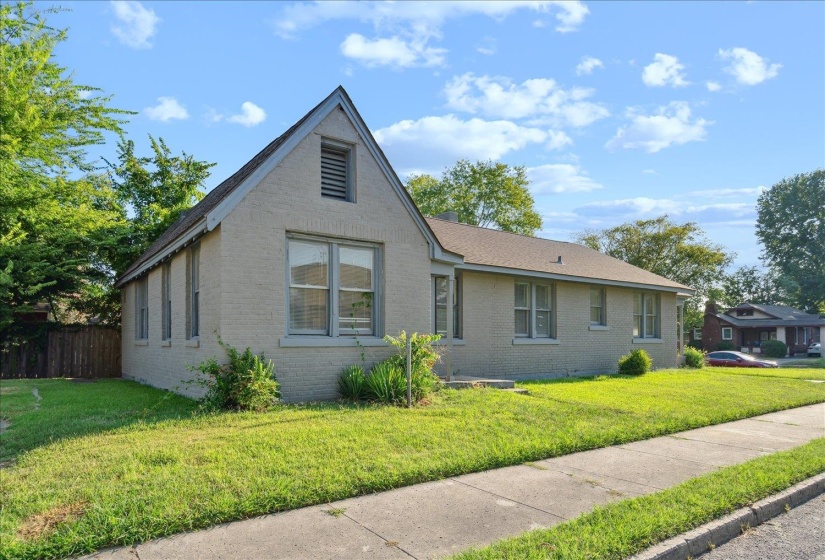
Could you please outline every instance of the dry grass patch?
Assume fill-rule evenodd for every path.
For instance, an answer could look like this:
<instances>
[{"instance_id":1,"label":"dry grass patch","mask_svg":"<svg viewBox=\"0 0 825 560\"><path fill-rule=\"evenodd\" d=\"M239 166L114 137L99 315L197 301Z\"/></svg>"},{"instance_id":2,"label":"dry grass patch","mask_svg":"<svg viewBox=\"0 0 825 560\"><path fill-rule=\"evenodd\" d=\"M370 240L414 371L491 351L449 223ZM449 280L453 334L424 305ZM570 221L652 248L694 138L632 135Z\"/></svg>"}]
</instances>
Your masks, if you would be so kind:
<instances>
[{"instance_id":1,"label":"dry grass patch","mask_svg":"<svg viewBox=\"0 0 825 560\"><path fill-rule=\"evenodd\" d=\"M61 524L75 520L85 513L88 503L84 501L80 501L72 504L60 506L46 511L38 513L26 519L21 525L17 533L17 537L27 540L32 540L37 539L52 532Z\"/></svg>"}]
</instances>

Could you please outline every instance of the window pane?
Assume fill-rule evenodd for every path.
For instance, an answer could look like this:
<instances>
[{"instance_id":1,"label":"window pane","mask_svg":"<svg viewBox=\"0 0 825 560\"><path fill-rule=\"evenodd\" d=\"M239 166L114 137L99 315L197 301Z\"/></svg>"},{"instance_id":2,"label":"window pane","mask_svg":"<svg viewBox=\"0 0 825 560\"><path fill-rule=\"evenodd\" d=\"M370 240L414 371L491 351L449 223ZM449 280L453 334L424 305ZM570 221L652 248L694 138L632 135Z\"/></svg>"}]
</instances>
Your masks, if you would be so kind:
<instances>
[{"instance_id":1,"label":"window pane","mask_svg":"<svg viewBox=\"0 0 825 560\"><path fill-rule=\"evenodd\" d=\"M329 246L325 243L315 243L306 241L290 240L289 245L289 257L291 280L291 285L328 287L328 276Z\"/></svg>"},{"instance_id":2,"label":"window pane","mask_svg":"<svg viewBox=\"0 0 825 560\"><path fill-rule=\"evenodd\" d=\"M434 277L434 310L435 332L441 334L446 334L447 310L447 277Z\"/></svg>"},{"instance_id":3,"label":"window pane","mask_svg":"<svg viewBox=\"0 0 825 560\"><path fill-rule=\"evenodd\" d=\"M529 285L525 283L515 283L515 307L521 308L525 308L529 307Z\"/></svg>"},{"instance_id":4,"label":"window pane","mask_svg":"<svg viewBox=\"0 0 825 560\"><path fill-rule=\"evenodd\" d=\"M536 337L551 337L551 311L536 311Z\"/></svg>"},{"instance_id":5,"label":"window pane","mask_svg":"<svg viewBox=\"0 0 825 560\"><path fill-rule=\"evenodd\" d=\"M634 315L641 315L642 313L642 294L638 293L634 294Z\"/></svg>"},{"instance_id":6,"label":"window pane","mask_svg":"<svg viewBox=\"0 0 825 560\"><path fill-rule=\"evenodd\" d=\"M327 322L327 308L328 290L297 288L290 288L290 331L304 330L321 331L326 333L328 329Z\"/></svg>"},{"instance_id":7,"label":"window pane","mask_svg":"<svg viewBox=\"0 0 825 560\"><path fill-rule=\"evenodd\" d=\"M546 285L536 285L536 309L551 309L550 300L550 287Z\"/></svg>"},{"instance_id":8,"label":"window pane","mask_svg":"<svg viewBox=\"0 0 825 560\"><path fill-rule=\"evenodd\" d=\"M645 325L645 337L651 337L655 336L655 318L652 316L646 316Z\"/></svg>"},{"instance_id":9,"label":"window pane","mask_svg":"<svg viewBox=\"0 0 825 560\"><path fill-rule=\"evenodd\" d=\"M655 295L645 295L645 313L648 315L655 315Z\"/></svg>"},{"instance_id":10,"label":"window pane","mask_svg":"<svg viewBox=\"0 0 825 560\"><path fill-rule=\"evenodd\" d=\"M339 291L339 328L343 330L349 330L362 329L372 330L372 304L373 294L369 292L345 291Z\"/></svg>"},{"instance_id":11,"label":"window pane","mask_svg":"<svg viewBox=\"0 0 825 560\"><path fill-rule=\"evenodd\" d=\"M641 337L642 333L642 318L639 314L634 317L634 322L633 337Z\"/></svg>"},{"instance_id":12,"label":"window pane","mask_svg":"<svg viewBox=\"0 0 825 560\"><path fill-rule=\"evenodd\" d=\"M525 336L529 335L529 311L525 310L515 310L515 334Z\"/></svg>"},{"instance_id":13,"label":"window pane","mask_svg":"<svg viewBox=\"0 0 825 560\"><path fill-rule=\"evenodd\" d=\"M590 322L596 324L601 324L602 321L601 316L601 307L591 307L590 314Z\"/></svg>"},{"instance_id":14,"label":"window pane","mask_svg":"<svg viewBox=\"0 0 825 560\"><path fill-rule=\"evenodd\" d=\"M367 290L372 290L372 277L374 250L370 248L340 247L339 251L340 271L340 287Z\"/></svg>"},{"instance_id":15,"label":"window pane","mask_svg":"<svg viewBox=\"0 0 825 560\"><path fill-rule=\"evenodd\" d=\"M591 288L590 293L590 300L591 306L598 307L602 306L602 297L603 291L599 288Z\"/></svg>"}]
</instances>

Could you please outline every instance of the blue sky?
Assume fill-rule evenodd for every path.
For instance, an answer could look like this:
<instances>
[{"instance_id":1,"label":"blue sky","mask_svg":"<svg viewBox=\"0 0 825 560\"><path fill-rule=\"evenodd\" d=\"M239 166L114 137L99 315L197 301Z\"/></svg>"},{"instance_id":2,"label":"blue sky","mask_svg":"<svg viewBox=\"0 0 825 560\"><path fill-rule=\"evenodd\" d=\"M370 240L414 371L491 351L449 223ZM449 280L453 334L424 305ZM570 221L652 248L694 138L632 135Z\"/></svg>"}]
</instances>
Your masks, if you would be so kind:
<instances>
[{"instance_id":1,"label":"blue sky","mask_svg":"<svg viewBox=\"0 0 825 560\"><path fill-rule=\"evenodd\" d=\"M206 188L213 188L341 84L350 95L402 180L414 172L439 173L460 158L497 160L527 167L536 204L545 221L540 235L566 241L583 228L602 228L668 213L675 221L697 221L712 240L737 253L736 265L759 264L759 248L754 234L755 202L760 191L783 178L822 167L825 161L825 2L519 2L268 3L260 2L65 2L70 11L49 17L52 25L69 28L69 39L57 50L57 62L75 72L75 81L114 95L112 106L137 112L125 128L142 153L148 153L148 134L163 137L171 148L217 164ZM114 143L93 153L113 158Z\"/></svg>"}]
</instances>

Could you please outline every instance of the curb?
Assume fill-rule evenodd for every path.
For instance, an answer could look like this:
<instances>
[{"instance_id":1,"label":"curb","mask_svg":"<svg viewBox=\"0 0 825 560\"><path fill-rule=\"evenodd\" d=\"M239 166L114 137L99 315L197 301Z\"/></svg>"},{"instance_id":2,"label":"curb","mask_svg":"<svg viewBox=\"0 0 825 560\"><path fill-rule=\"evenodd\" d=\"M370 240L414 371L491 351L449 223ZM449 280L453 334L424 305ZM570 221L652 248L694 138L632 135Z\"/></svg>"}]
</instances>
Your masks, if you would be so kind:
<instances>
[{"instance_id":1,"label":"curb","mask_svg":"<svg viewBox=\"0 0 825 560\"><path fill-rule=\"evenodd\" d=\"M771 519L820 495L825 493L825 473L822 473L793 486L778 494L756 502L752 505L741 509L676 537L664 541L634 556L629 560L686 560L695 557L731 540L744 533L747 529L755 527Z\"/></svg>"}]
</instances>

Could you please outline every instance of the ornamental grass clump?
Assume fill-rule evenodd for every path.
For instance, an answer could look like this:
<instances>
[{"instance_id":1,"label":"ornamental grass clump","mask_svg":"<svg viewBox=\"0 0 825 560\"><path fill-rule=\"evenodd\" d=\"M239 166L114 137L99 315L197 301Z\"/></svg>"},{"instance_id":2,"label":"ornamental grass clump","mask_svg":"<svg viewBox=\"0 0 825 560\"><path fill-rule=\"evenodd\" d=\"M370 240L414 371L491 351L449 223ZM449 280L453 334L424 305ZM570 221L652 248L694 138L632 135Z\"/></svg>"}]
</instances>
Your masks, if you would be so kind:
<instances>
[{"instance_id":1,"label":"ornamental grass clump","mask_svg":"<svg viewBox=\"0 0 825 560\"><path fill-rule=\"evenodd\" d=\"M200 400L203 408L209 411L229 410L263 412L270 409L280 397L279 384L276 379L273 362L253 353L248 346L242 353L232 346L219 342L226 352L230 363L223 365L218 363L215 358L211 358L191 369L201 372L206 377L196 382L207 387L206 395Z\"/></svg>"},{"instance_id":2,"label":"ornamental grass clump","mask_svg":"<svg viewBox=\"0 0 825 560\"><path fill-rule=\"evenodd\" d=\"M389 360L386 360L374 366L366 380L365 389L365 395L368 400L389 404L402 404L406 399L406 392L407 386L405 373L394 363Z\"/></svg>"},{"instance_id":3,"label":"ornamental grass clump","mask_svg":"<svg viewBox=\"0 0 825 560\"><path fill-rule=\"evenodd\" d=\"M618 373L622 375L641 375L650 371L652 366L652 360L646 351L642 349L636 349L626 355L621 357L618 363Z\"/></svg>"},{"instance_id":4,"label":"ornamental grass clump","mask_svg":"<svg viewBox=\"0 0 825 560\"><path fill-rule=\"evenodd\" d=\"M690 347L684 348L685 365L687 368L698 369L704 367L705 363L705 354L702 350Z\"/></svg>"},{"instance_id":5,"label":"ornamental grass clump","mask_svg":"<svg viewBox=\"0 0 825 560\"><path fill-rule=\"evenodd\" d=\"M366 376L362 368L357 365L352 365L344 368L338 380L338 388L341 398L346 400L357 401L364 399L366 394Z\"/></svg>"}]
</instances>

